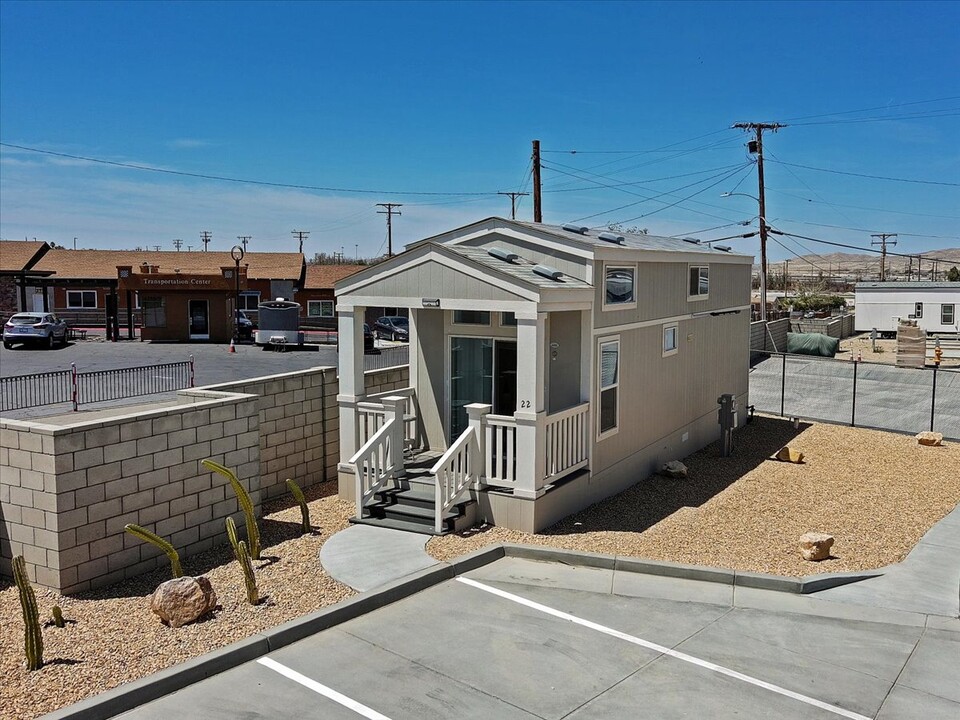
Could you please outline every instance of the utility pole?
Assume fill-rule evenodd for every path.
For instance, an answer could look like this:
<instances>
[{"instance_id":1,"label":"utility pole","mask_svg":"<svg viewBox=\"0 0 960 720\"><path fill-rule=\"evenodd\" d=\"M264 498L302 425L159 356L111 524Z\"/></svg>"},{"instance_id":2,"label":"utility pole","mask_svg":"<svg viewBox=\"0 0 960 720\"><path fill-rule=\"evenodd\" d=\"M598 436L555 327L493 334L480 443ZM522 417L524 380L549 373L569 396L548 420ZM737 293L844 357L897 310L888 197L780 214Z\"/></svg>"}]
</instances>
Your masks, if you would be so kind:
<instances>
[{"instance_id":1,"label":"utility pole","mask_svg":"<svg viewBox=\"0 0 960 720\"><path fill-rule=\"evenodd\" d=\"M204 246L204 252L208 252L208 246L212 238L212 233L209 231L201 231L201 241Z\"/></svg>"},{"instance_id":2,"label":"utility pole","mask_svg":"<svg viewBox=\"0 0 960 720\"><path fill-rule=\"evenodd\" d=\"M183 244L183 243L182 239L173 239L173 244L177 251L179 252Z\"/></svg>"},{"instance_id":3,"label":"utility pole","mask_svg":"<svg viewBox=\"0 0 960 720\"><path fill-rule=\"evenodd\" d=\"M496 194L500 195L509 196L511 199L511 219L516 220L516 198L522 196L526 196L530 193L522 192L499 192Z\"/></svg>"},{"instance_id":4,"label":"utility pole","mask_svg":"<svg viewBox=\"0 0 960 720\"><path fill-rule=\"evenodd\" d=\"M908 256L907 261L907 280L908 282L912 280L912 264L913 260L912 256Z\"/></svg>"},{"instance_id":5,"label":"utility pole","mask_svg":"<svg viewBox=\"0 0 960 720\"><path fill-rule=\"evenodd\" d=\"M252 239L252 236L236 236L242 246L244 253L246 253L247 247L248 242Z\"/></svg>"},{"instance_id":6,"label":"utility pole","mask_svg":"<svg viewBox=\"0 0 960 720\"><path fill-rule=\"evenodd\" d=\"M784 300L784 305L786 305L786 299L788 295L788 270L789 260L784 260L784 276L783 280Z\"/></svg>"},{"instance_id":7,"label":"utility pole","mask_svg":"<svg viewBox=\"0 0 960 720\"><path fill-rule=\"evenodd\" d=\"M299 243L299 253L302 254L303 252L303 246L304 240L310 235L309 231L301 231L295 230L291 231L293 235L297 236Z\"/></svg>"},{"instance_id":8,"label":"utility pole","mask_svg":"<svg viewBox=\"0 0 960 720\"><path fill-rule=\"evenodd\" d=\"M402 204L392 203L377 203L377 206L386 208L384 211L377 211L378 214L386 214L388 248L388 257L392 257L392 214L402 215L402 213L394 208L402 207Z\"/></svg>"},{"instance_id":9,"label":"utility pole","mask_svg":"<svg viewBox=\"0 0 960 720\"><path fill-rule=\"evenodd\" d=\"M154 247L155 251L160 251L161 247L160 245L156 245L152 247Z\"/></svg>"},{"instance_id":10,"label":"utility pole","mask_svg":"<svg viewBox=\"0 0 960 720\"><path fill-rule=\"evenodd\" d=\"M885 262L888 240L888 238L897 238L897 233L880 233L871 235L872 238L879 238L870 242L873 245L881 245L881 251L880 273L879 277L881 283L886 280ZM897 243L895 240L888 243L895 246Z\"/></svg>"},{"instance_id":11,"label":"utility pole","mask_svg":"<svg viewBox=\"0 0 960 720\"><path fill-rule=\"evenodd\" d=\"M774 132L787 125L776 123L735 123L732 127L755 132L755 140L748 142L748 151L757 155L758 182L759 194L758 198L759 206L761 263L761 300L760 319L764 321L767 319L766 303L767 291L767 263L766 248L768 227L766 219L762 137L764 129Z\"/></svg>"},{"instance_id":12,"label":"utility pole","mask_svg":"<svg viewBox=\"0 0 960 720\"><path fill-rule=\"evenodd\" d=\"M532 168L533 190L533 220L537 223L542 223L542 202L541 173L540 140L532 140Z\"/></svg>"}]
</instances>

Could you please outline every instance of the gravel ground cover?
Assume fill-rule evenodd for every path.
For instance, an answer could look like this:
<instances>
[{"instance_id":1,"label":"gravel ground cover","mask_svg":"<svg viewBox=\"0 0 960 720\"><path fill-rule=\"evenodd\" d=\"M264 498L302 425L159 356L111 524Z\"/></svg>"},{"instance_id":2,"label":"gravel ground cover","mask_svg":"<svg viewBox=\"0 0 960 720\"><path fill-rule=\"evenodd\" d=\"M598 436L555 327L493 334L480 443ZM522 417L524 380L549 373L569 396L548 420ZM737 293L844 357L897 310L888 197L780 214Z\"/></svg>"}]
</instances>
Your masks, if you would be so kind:
<instances>
[{"instance_id":1,"label":"gravel ground cover","mask_svg":"<svg viewBox=\"0 0 960 720\"><path fill-rule=\"evenodd\" d=\"M5 580L0 588L0 715L5 720L36 717L95 694L237 641L257 632L353 596L354 591L324 574L317 559L324 540L347 526L353 505L338 500L336 480L306 490L314 534L300 537L300 509L296 506L279 509L276 502L266 504L260 526L262 538L261 563L254 562L262 603L256 607L247 604L241 570L224 535L224 546L181 561L186 575L206 575L217 593L220 609L203 621L176 629L165 627L149 609L149 596L158 584L171 577L168 567L101 590L67 597L34 585L42 620L54 605L59 604L68 623L65 628L44 628L44 667L34 672L25 671L22 618L16 586Z\"/></svg>"},{"instance_id":2,"label":"gravel ground cover","mask_svg":"<svg viewBox=\"0 0 960 720\"><path fill-rule=\"evenodd\" d=\"M922 448L912 436L823 424L802 424L795 430L789 421L760 416L736 434L734 456L721 459L717 442L683 460L690 472L686 481L654 477L570 517L536 536L492 526L430 540L426 550L437 559L446 560L493 543L514 542L792 576L870 569L901 561L927 530L960 502L960 444ZM799 558L798 538L807 531L823 531L836 537L832 558L815 564ZM787 444L805 454L805 464L791 464L768 459Z\"/></svg>"},{"instance_id":3,"label":"gravel ground cover","mask_svg":"<svg viewBox=\"0 0 960 720\"><path fill-rule=\"evenodd\" d=\"M685 459L691 475L686 481L653 477L534 536L490 526L429 541L428 552L443 561L492 543L517 542L796 576L826 572L875 568L901 560L927 530L960 502L960 443L937 448L919 447L913 437L831 425L803 424L796 431L788 421L760 416L736 435L734 457L721 459L716 443ZM24 669L23 630L16 588L5 581L0 590L0 717L29 719L209 651L353 595L353 591L324 574L317 558L321 546L331 535L347 526L354 507L336 498L336 480L307 491L315 534L299 537L300 508L267 503L261 523L264 562L257 564L258 586L266 600L256 607L246 604L241 573L228 545L183 561L185 574L207 575L216 589L221 608L206 620L174 630L163 626L149 610L149 595L170 573L163 569L99 591L66 597L35 587L42 615L61 604L68 627L44 629L46 666L32 674ZM799 559L798 537L811 529L835 534L834 558L814 565ZM768 460L785 443L807 454L805 465L794 465Z\"/></svg>"}]
</instances>

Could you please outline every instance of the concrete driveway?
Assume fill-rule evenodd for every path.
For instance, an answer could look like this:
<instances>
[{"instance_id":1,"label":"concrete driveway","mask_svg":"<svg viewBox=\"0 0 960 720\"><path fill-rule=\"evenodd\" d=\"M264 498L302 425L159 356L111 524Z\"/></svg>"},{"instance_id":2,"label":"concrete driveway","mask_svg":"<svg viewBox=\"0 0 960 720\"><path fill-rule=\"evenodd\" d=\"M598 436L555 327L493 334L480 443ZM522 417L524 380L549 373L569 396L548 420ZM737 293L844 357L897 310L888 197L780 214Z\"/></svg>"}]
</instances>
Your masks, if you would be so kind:
<instances>
[{"instance_id":1,"label":"concrete driveway","mask_svg":"<svg viewBox=\"0 0 960 720\"><path fill-rule=\"evenodd\" d=\"M960 623L953 619L828 602L810 597L714 583L507 557L188 687L120 716L129 720L181 717L228 718L369 718L399 720L430 718L754 718L882 720L960 718Z\"/></svg>"}]
</instances>

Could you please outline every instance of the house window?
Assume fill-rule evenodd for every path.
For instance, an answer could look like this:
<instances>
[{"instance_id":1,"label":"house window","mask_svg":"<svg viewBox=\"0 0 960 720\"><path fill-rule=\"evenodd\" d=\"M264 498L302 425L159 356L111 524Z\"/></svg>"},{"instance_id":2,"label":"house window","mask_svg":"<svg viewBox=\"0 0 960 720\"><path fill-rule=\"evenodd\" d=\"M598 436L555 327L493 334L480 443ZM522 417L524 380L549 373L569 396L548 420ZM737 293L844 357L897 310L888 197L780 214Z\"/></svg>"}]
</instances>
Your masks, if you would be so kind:
<instances>
[{"instance_id":1,"label":"house window","mask_svg":"<svg viewBox=\"0 0 960 720\"><path fill-rule=\"evenodd\" d=\"M663 350L662 355L665 357L678 353L678 325L675 323L663 326Z\"/></svg>"},{"instance_id":2,"label":"house window","mask_svg":"<svg viewBox=\"0 0 960 720\"><path fill-rule=\"evenodd\" d=\"M322 300L318 301L308 301L308 317L333 318L334 316L334 301L330 300Z\"/></svg>"},{"instance_id":3,"label":"house window","mask_svg":"<svg viewBox=\"0 0 960 720\"><path fill-rule=\"evenodd\" d=\"M78 291L68 290L66 294L67 296L67 307L71 309L93 308L97 308L97 292L94 290L86 290Z\"/></svg>"},{"instance_id":4,"label":"house window","mask_svg":"<svg viewBox=\"0 0 960 720\"><path fill-rule=\"evenodd\" d=\"M260 302L260 291L245 291L240 294L239 299L239 305L238 309L256 311Z\"/></svg>"},{"instance_id":5,"label":"house window","mask_svg":"<svg viewBox=\"0 0 960 720\"><path fill-rule=\"evenodd\" d=\"M915 311L914 318L923 318L923 302L915 302Z\"/></svg>"},{"instance_id":6,"label":"house window","mask_svg":"<svg viewBox=\"0 0 960 720\"><path fill-rule=\"evenodd\" d=\"M615 305L620 309L624 306L635 305L635 275L636 269L632 267L609 267L605 267L605 291L604 306Z\"/></svg>"},{"instance_id":7,"label":"house window","mask_svg":"<svg viewBox=\"0 0 960 720\"><path fill-rule=\"evenodd\" d=\"M955 324L955 304L941 304L941 324L951 326Z\"/></svg>"},{"instance_id":8,"label":"house window","mask_svg":"<svg viewBox=\"0 0 960 720\"><path fill-rule=\"evenodd\" d=\"M142 298L143 327L162 328L166 327L165 309L164 298L161 296L146 296Z\"/></svg>"},{"instance_id":9,"label":"house window","mask_svg":"<svg viewBox=\"0 0 960 720\"><path fill-rule=\"evenodd\" d=\"M514 312L502 312L500 318L500 326L517 326L517 320Z\"/></svg>"},{"instance_id":10,"label":"house window","mask_svg":"<svg viewBox=\"0 0 960 720\"><path fill-rule=\"evenodd\" d=\"M453 321L455 324L476 325L490 325L490 312L486 311L455 310L453 316Z\"/></svg>"},{"instance_id":11,"label":"house window","mask_svg":"<svg viewBox=\"0 0 960 720\"><path fill-rule=\"evenodd\" d=\"M615 432L618 426L619 404L619 353L620 345L619 340L601 342L599 346L599 439Z\"/></svg>"},{"instance_id":12,"label":"house window","mask_svg":"<svg viewBox=\"0 0 960 720\"><path fill-rule=\"evenodd\" d=\"M689 299L707 299L709 292L709 266L689 266Z\"/></svg>"}]
</instances>

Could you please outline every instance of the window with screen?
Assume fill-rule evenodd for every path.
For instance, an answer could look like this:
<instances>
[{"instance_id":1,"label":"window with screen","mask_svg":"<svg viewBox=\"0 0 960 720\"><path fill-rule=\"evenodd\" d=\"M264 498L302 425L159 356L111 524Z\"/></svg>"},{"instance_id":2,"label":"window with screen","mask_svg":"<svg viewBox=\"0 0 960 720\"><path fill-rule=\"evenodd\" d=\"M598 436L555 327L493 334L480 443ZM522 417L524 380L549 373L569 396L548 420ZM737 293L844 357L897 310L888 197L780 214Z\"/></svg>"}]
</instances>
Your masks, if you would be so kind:
<instances>
[{"instance_id":1,"label":"window with screen","mask_svg":"<svg viewBox=\"0 0 960 720\"><path fill-rule=\"evenodd\" d=\"M688 294L691 299L705 299L709 293L709 266L689 266L689 285Z\"/></svg>"},{"instance_id":2,"label":"window with screen","mask_svg":"<svg viewBox=\"0 0 960 720\"><path fill-rule=\"evenodd\" d=\"M619 417L619 353L620 345L619 340L600 342L599 349L599 425L599 436L603 437L617 430Z\"/></svg>"}]
</instances>

